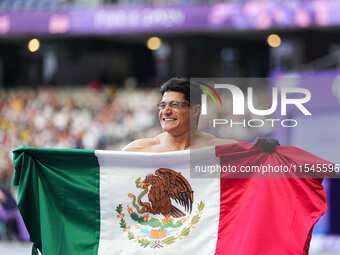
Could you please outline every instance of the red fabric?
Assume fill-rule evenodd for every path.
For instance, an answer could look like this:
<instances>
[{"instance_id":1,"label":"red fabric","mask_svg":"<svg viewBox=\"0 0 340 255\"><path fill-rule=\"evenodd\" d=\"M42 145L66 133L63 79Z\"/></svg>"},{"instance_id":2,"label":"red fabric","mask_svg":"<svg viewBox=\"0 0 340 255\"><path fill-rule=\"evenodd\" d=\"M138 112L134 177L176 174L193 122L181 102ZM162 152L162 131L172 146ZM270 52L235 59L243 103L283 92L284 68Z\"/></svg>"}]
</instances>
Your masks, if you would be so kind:
<instances>
[{"instance_id":1,"label":"red fabric","mask_svg":"<svg viewBox=\"0 0 340 255\"><path fill-rule=\"evenodd\" d=\"M308 253L311 231L314 225L327 209L325 193L322 184L322 179L301 178L221 178L221 193L220 216L217 245L215 254L232 255L303 255ZM295 147L285 146L279 146L274 154L263 153L260 147L250 143L240 143L227 145L216 146L216 156L220 157L221 166L230 164L239 167L246 164L251 165L269 164L273 165L315 163L331 163Z\"/></svg>"}]
</instances>

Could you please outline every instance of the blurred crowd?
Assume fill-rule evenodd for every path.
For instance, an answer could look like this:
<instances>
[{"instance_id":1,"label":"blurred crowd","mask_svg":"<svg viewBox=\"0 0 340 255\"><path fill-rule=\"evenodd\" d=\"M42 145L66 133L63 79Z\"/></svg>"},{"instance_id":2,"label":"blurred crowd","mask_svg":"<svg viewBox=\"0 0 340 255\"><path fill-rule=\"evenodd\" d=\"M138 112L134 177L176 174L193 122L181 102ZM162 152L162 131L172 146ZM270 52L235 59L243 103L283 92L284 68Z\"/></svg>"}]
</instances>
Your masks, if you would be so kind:
<instances>
[{"instance_id":1,"label":"blurred crowd","mask_svg":"<svg viewBox=\"0 0 340 255\"><path fill-rule=\"evenodd\" d=\"M46 88L36 90L28 89L18 89L7 91L2 91L0 95L0 172L1 180L8 180L0 182L3 188L8 188L10 184L8 178L12 173L11 156L11 150L21 146L28 146L56 148L113 149L117 149L140 135L151 136L159 131L159 127L153 128L157 120L156 105L159 99L158 90L117 90L111 87L102 89L90 88L56 89Z\"/></svg>"},{"instance_id":2,"label":"blurred crowd","mask_svg":"<svg viewBox=\"0 0 340 255\"><path fill-rule=\"evenodd\" d=\"M83 88L63 89L41 88L36 90L30 89L15 89L7 91L0 91L0 196L0 240L9 238L8 223L7 218L14 213L8 213L7 203L15 197L15 191L11 185L11 180L13 173L12 155L11 150L21 146L30 146L52 148L117 149L119 149L130 141L142 135L151 136L159 132L159 128L155 125L157 121L156 105L159 99L158 90L128 90L118 90L112 87L108 88L85 87Z\"/></svg>"}]
</instances>

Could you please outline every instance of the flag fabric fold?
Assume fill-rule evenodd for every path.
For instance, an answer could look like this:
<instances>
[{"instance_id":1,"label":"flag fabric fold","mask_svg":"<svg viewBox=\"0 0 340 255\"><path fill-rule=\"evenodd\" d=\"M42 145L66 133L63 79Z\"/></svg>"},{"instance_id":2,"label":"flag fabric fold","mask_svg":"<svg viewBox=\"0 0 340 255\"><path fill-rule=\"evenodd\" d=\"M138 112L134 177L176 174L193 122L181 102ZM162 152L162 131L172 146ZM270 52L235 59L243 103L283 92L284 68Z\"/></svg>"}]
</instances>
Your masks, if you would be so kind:
<instances>
[{"instance_id":1,"label":"flag fabric fold","mask_svg":"<svg viewBox=\"0 0 340 255\"><path fill-rule=\"evenodd\" d=\"M191 154L190 150L164 153L146 153L80 150L48 149L23 147L14 151L15 173L13 179L14 184L19 186L18 195L18 205L34 246L45 255L65 254L69 255L82 254L96 255L125 254L197 254L228 254L232 255L307 254L310 240L310 234L314 225L327 208L325 195L321 179L303 178L229 178L222 173L218 178L191 178ZM259 147L249 142L205 148L196 152L202 160L209 159L209 164L217 164L221 166L231 164L235 166L269 164L275 165L296 163L321 164L328 162L295 147L280 146L274 154L263 153Z\"/></svg>"}]
</instances>

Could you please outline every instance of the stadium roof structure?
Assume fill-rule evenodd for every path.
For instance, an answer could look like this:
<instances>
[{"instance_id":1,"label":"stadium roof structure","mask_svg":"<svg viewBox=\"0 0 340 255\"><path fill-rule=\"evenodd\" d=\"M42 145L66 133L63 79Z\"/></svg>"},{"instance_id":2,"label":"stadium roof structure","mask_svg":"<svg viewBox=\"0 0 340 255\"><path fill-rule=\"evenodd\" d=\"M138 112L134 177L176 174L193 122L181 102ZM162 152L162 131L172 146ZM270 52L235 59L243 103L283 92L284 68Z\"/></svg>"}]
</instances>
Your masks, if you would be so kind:
<instances>
[{"instance_id":1,"label":"stadium roof structure","mask_svg":"<svg viewBox=\"0 0 340 255\"><path fill-rule=\"evenodd\" d=\"M290 28L323 27L336 26L340 25L340 2L336 0L324 1L316 0L306 1L294 0L281 2L273 1L263 1L256 0L245 2L228 2L200 5L188 5L157 7L147 6L103 6L96 8L73 7L65 8L50 7L30 9L20 8L5 8L4 4L0 5L0 35L65 34L91 35L101 34L106 35L115 34L166 33L199 32L209 32L251 30L263 30L281 28L285 29Z\"/></svg>"}]
</instances>

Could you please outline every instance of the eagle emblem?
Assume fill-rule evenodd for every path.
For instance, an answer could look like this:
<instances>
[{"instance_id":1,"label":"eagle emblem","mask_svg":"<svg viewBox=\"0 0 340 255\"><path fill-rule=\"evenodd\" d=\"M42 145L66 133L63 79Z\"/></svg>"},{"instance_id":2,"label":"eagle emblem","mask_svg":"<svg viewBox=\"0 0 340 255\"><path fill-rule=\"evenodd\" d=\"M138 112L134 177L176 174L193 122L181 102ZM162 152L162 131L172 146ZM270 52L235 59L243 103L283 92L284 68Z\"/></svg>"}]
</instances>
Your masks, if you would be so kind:
<instances>
[{"instance_id":1,"label":"eagle emblem","mask_svg":"<svg viewBox=\"0 0 340 255\"><path fill-rule=\"evenodd\" d=\"M172 204L171 199L183 206L185 211L191 213L192 209L193 199L193 192L191 186L187 180L179 173L175 171L170 169L161 168L156 170L154 176L152 173L146 177L141 184L141 187L148 191L148 198L150 202L145 202L139 201L142 206L141 213L162 214L166 220L171 220L170 216L177 218L187 215Z\"/></svg>"},{"instance_id":2,"label":"eagle emblem","mask_svg":"<svg viewBox=\"0 0 340 255\"><path fill-rule=\"evenodd\" d=\"M127 237L135 242L142 247L159 248L169 245L177 241L190 234L191 231L200 220L203 214L204 204L202 200L198 203L196 213L192 215L194 200L194 192L190 184L182 174L173 170L165 168L159 168L153 174L149 174L143 178L139 177L135 181L136 188L141 192L137 195L128 192L128 196L131 204L126 205L127 214L125 213L123 203L116 206L116 216L119 220L119 226L123 231L128 233Z\"/></svg>"}]
</instances>

